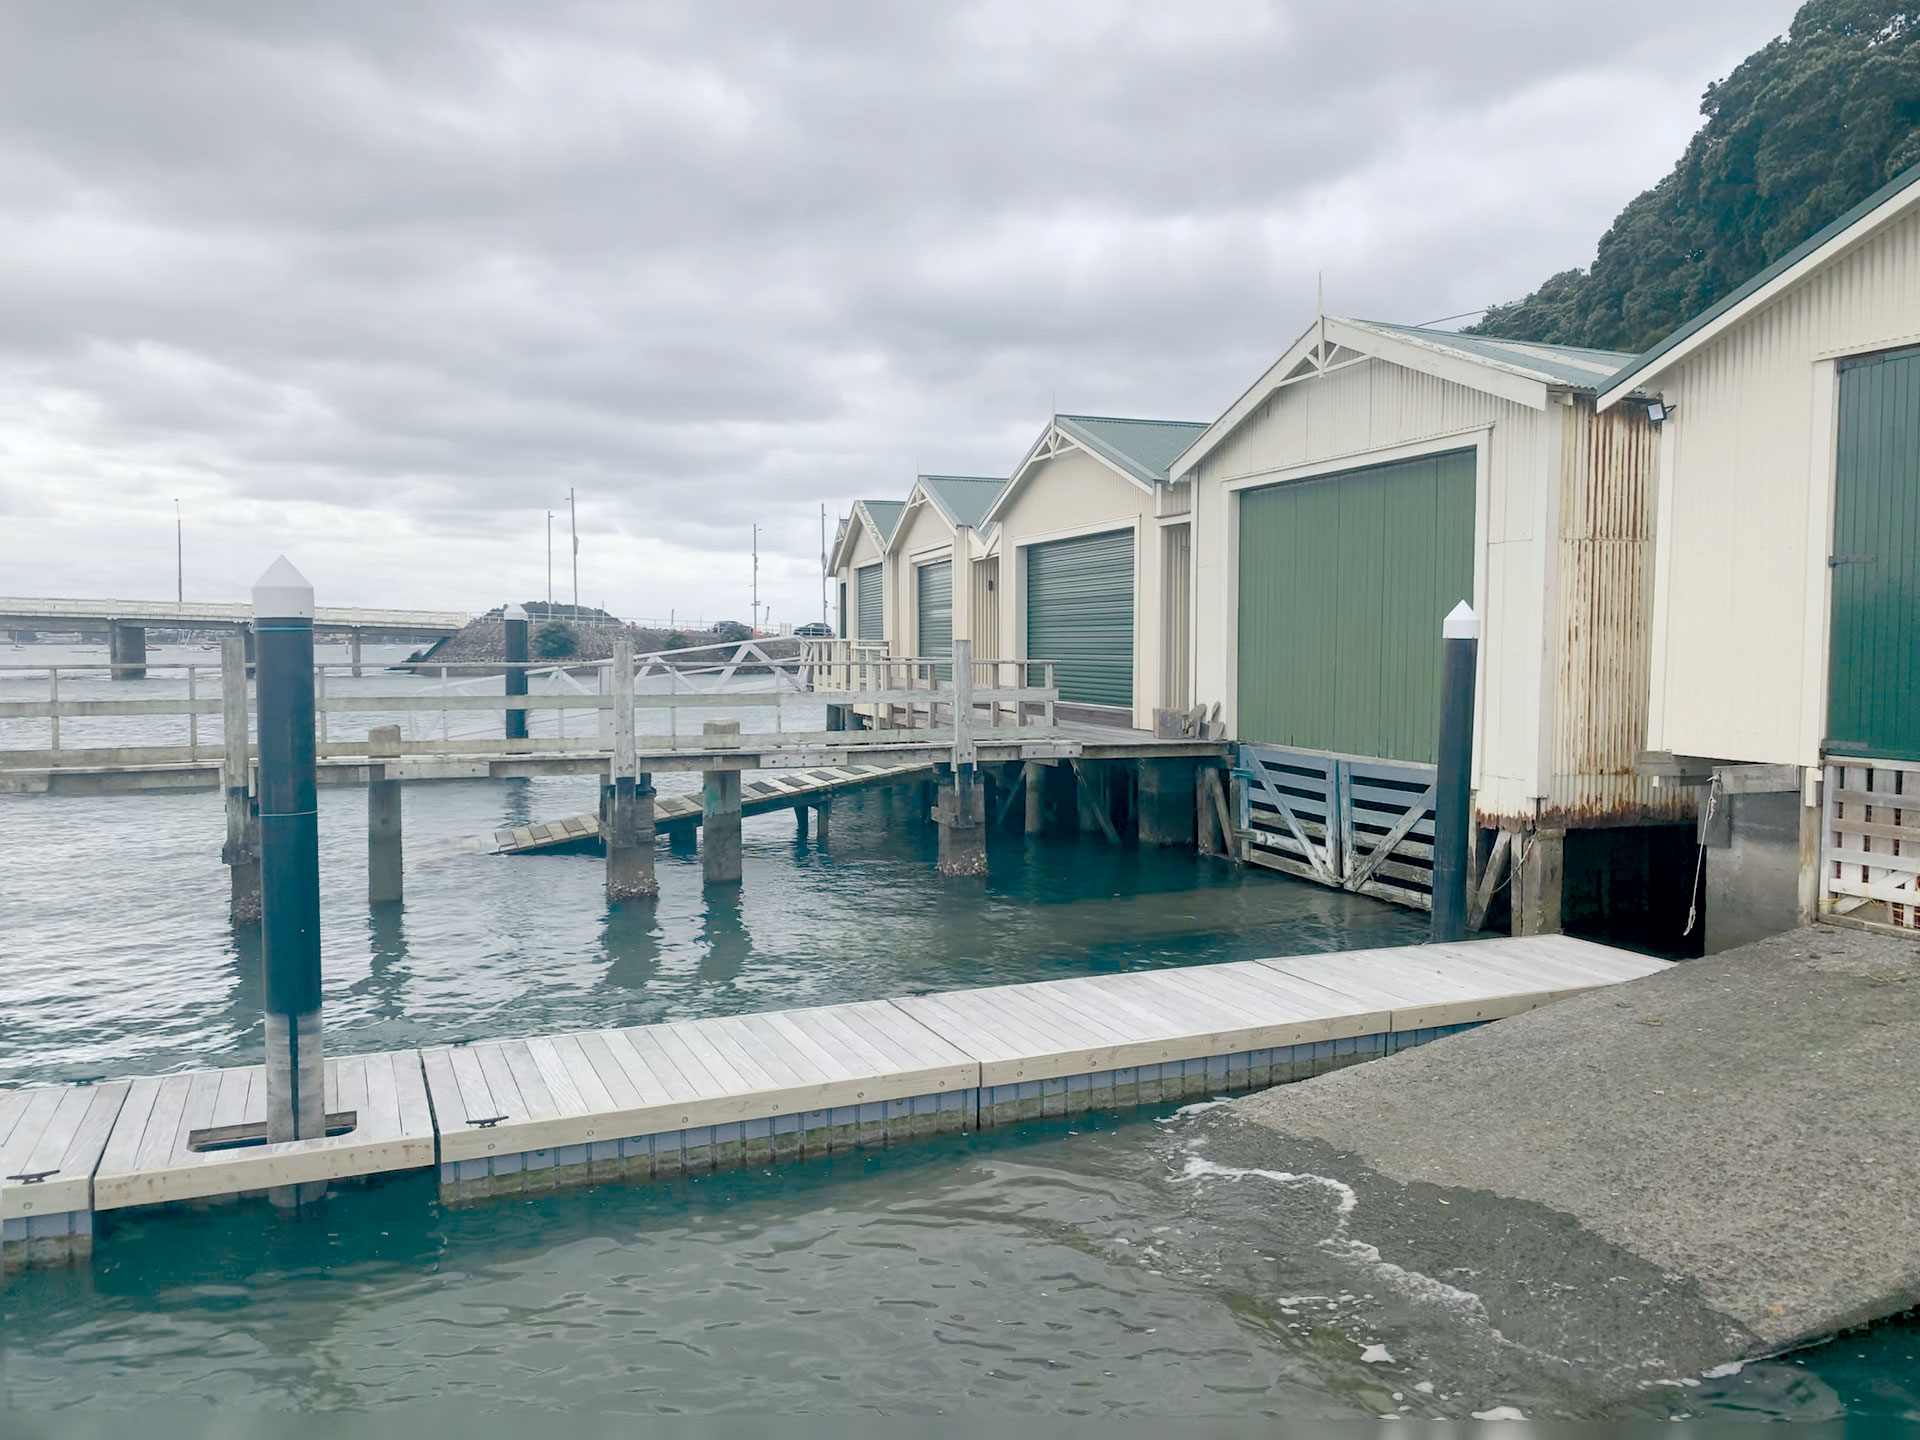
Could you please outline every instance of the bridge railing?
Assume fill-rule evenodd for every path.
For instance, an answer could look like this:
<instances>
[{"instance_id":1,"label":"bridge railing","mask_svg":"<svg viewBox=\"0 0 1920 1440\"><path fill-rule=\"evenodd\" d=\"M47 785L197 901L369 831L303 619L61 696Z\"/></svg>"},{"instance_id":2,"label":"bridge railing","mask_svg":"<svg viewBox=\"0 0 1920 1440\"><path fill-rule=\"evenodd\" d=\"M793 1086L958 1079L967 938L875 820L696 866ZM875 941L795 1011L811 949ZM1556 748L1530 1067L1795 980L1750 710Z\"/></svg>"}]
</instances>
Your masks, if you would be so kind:
<instances>
[{"instance_id":1,"label":"bridge railing","mask_svg":"<svg viewBox=\"0 0 1920 1440\"><path fill-rule=\"evenodd\" d=\"M377 724L399 724L403 757L610 756L623 718L637 754L673 755L716 748L701 732L706 718L739 718L740 746L787 751L949 747L966 764L983 738L1045 747L1065 740L1054 723L1058 696L1051 663L973 660L963 640L952 657L896 658L871 647L756 639L604 659L412 664L357 678L347 663L315 665L316 753L322 760L364 757L373 751L366 730ZM246 674L224 665L149 661L144 681L107 684L117 665L0 665L0 771L213 764L231 758L223 716L252 713ZM526 737L504 736L504 714L517 709L527 715ZM525 674L526 694L506 694L505 673ZM630 665L631 683L623 686L614 677Z\"/></svg>"}]
</instances>

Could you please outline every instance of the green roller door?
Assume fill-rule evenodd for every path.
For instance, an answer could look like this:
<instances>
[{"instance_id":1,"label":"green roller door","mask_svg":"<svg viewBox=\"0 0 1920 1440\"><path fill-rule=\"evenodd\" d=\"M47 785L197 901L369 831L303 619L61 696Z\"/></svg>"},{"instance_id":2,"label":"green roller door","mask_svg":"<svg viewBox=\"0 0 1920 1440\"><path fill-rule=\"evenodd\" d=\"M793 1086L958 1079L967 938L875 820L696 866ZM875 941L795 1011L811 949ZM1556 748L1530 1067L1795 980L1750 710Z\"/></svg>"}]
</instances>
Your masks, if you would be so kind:
<instances>
[{"instance_id":1,"label":"green roller door","mask_svg":"<svg viewBox=\"0 0 1920 1440\"><path fill-rule=\"evenodd\" d=\"M1442 618L1457 602L1473 599L1474 452L1464 451L1244 492L1239 503L1238 739L1421 763L1436 761Z\"/></svg>"},{"instance_id":2,"label":"green roller door","mask_svg":"<svg viewBox=\"0 0 1920 1440\"><path fill-rule=\"evenodd\" d=\"M859 568L856 572L857 610L857 638L864 641L880 641L884 639L884 605L881 563Z\"/></svg>"},{"instance_id":3,"label":"green roller door","mask_svg":"<svg viewBox=\"0 0 1920 1440\"><path fill-rule=\"evenodd\" d=\"M1831 557L1832 607L1827 748L1834 752L1894 759L1920 759L1920 349L1840 363L1834 540Z\"/></svg>"},{"instance_id":4,"label":"green roller door","mask_svg":"<svg viewBox=\"0 0 1920 1440\"><path fill-rule=\"evenodd\" d=\"M953 568L951 560L918 566L916 570L917 657L925 658L951 657L953 644ZM950 678L950 667L940 667L941 678Z\"/></svg>"},{"instance_id":5,"label":"green roller door","mask_svg":"<svg viewBox=\"0 0 1920 1440\"><path fill-rule=\"evenodd\" d=\"M1134 535L1128 530L1029 546L1026 550L1026 657L1031 660L1057 661L1055 676L1063 701L1131 707L1133 673Z\"/></svg>"}]
</instances>

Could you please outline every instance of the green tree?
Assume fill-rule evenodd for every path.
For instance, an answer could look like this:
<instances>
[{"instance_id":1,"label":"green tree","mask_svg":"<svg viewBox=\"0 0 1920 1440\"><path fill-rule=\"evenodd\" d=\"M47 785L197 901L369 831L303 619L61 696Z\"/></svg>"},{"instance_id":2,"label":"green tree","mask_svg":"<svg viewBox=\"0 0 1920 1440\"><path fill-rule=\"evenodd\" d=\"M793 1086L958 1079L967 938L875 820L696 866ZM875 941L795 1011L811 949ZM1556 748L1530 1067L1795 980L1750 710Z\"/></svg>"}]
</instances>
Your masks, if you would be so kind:
<instances>
[{"instance_id":1,"label":"green tree","mask_svg":"<svg viewBox=\"0 0 1920 1440\"><path fill-rule=\"evenodd\" d=\"M554 660L572 657L578 650L578 636L573 626L561 620L550 620L539 627L534 636L532 649L538 658Z\"/></svg>"},{"instance_id":2,"label":"green tree","mask_svg":"<svg viewBox=\"0 0 1920 1440\"><path fill-rule=\"evenodd\" d=\"M1707 91L1700 107L1706 119L1671 174L1628 204L1601 239L1591 269L1562 271L1521 301L1493 307L1470 333L1638 352L1645 350L1920 160L1920 4L1910 0L1810 0L1797 12L1787 36L1770 42Z\"/></svg>"}]
</instances>

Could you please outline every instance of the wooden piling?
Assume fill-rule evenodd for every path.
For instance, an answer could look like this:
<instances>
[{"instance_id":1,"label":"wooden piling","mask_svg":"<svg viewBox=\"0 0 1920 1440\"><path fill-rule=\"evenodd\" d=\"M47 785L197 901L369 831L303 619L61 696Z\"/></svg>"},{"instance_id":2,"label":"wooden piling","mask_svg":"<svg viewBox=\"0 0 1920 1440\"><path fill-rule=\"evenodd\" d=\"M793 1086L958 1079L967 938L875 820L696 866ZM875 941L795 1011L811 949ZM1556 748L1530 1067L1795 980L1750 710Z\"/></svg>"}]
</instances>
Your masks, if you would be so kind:
<instances>
[{"instance_id":1,"label":"wooden piling","mask_svg":"<svg viewBox=\"0 0 1920 1440\"><path fill-rule=\"evenodd\" d=\"M938 829L937 873L944 876L985 876L988 872L985 838L984 793L974 766L952 766L942 765L932 814Z\"/></svg>"},{"instance_id":2,"label":"wooden piling","mask_svg":"<svg viewBox=\"0 0 1920 1440\"><path fill-rule=\"evenodd\" d=\"M742 877L740 771L736 768L715 768L703 772L703 810L701 840L704 882L710 885L739 883ZM709 748L737 745L740 726L738 719L713 719L703 723L703 739Z\"/></svg>"},{"instance_id":3,"label":"wooden piling","mask_svg":"<svg viewBox=\"0 0 1920 1440\"><path fill-rule=\"evenodd\" d=\"M635 742L633 657L631 640L624 632L615 640L611 672L613 751L609 781L603 794L602 829L606 859L606 894L609 902L620 903L653 899L658 893L654 848L654 790L650 775L638 775Z\"/></svg>"},{"instance_id":4,"label":"wooden piling","mask_svg":"<svg viewBox=\"0 0 1920 1440\"><path fill-rule=\"evenodd\" d=\"M830 831L831 801L826 799L813 806L816 818L815 831L815 843L817 848L824 850L829 843Z\"/></svg>"},{"instance_id":5,"label":"wooden piling","mask_svg":"<svg viewBox=\"0 0 1920 1440\"><path fill-rule=\"evenodd\" d=\"M395 903L403 900L403 837L401 784L385 761L401 755L401 730L397 724L369 729L368 802L368 900L373 905Z\"/></svg>"},{"instance_id":6,"label":"wooden piling","mask_svg":"<svg viewBox=\"0 0 1920 1440\"><path fill-rule=\"evenodd\" d=\"M1175 758L1171 759L1142 759L1138 761L1137 808L1137 829L1139 844L1144 847L1182 847L1194 844L1196 831L1195 767L1192 759Z\"/></svg>"},{"instance_id":7,"label":"wooden piling","mask_svg":"<svg viewBox=\"0 0 1920 1440\"><path fill-rule=\"evenodd\" d=\"M1026 761L1024 765L1024 833L1030 836L1043 834L1046 823L1046 794L1049 766L1041 761Z\"/></svg>"},{"instance_id":8,"label":"wooden piling","mask_svg":"<svg viewBox=\"0 0 1920 1440\"><path fill-rule=\"evenodd\" d=\"M246 650L244 635L236 631L222 636L222 706L223 734L222 785L225 796L226 838L221 861L230 868L230 921L237 926L255 926L261 923L261 896L256 814L250 791L250 760Z\"/></svg>"}]
</instances>

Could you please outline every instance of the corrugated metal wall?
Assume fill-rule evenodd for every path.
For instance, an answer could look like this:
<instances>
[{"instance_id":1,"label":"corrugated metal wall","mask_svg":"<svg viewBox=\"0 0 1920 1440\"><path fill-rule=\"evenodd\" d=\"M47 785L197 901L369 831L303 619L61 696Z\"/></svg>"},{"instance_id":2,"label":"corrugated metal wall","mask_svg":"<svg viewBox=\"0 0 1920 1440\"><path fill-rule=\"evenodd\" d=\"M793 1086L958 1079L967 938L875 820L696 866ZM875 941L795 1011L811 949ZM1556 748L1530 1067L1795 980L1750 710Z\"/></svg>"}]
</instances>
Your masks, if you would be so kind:
<instances>
[{"instance_id":1,"label":"corrugated metal wall","mask_svg":"<svg viewBox=\"0 0 1920 1440\"><path fill-rule=\"evenodd\" d=\"M999 584L1000 566L998 556L972 563L972 619L974 655L979 659L994 659L1000 656L1000 591Z\"/></svg>"},{"instance_id":2,"label":"corrugated metal wall","mask_svg":"<svg viewBox=\"0 0 1920 1440\"><path fill-rule=\"evenodd\" d=\"M1910 344L1920 333L1920 214L1909 214L1677 366L1659 387L1676 408L1671 420L1672 482L1661 546L1666 583L1655 648L1657 674L1648 737L1654 748L1761 763L1817 764L1823 727L1804 717L1826 714L1818 667L1806 661L1826 648L1824 610L1810 610L1806 579L1828 537L1825 517L1810 516L1816 359Z\"/></svg>"},{"instance_id":3,"label":"corrugated metal wall","mask_svg":"<svg viewBox=\"0 0 1920 1440\"><path fill-rule=\"evenodd\" d=\"M915 572L916 616L916 656L926 658L951 657L953 642L953 568L951 560L917 566Z\"/></svg>"},{"instance_id":4,"label":"corrugated metal wall","mask_svg":"<svg viewBox=\"0 0 1920 1440\"><path fill-rule=\"evenodd\" d=\"M879 641L884 639L884 613L885 605L882 563L859 568L856 572L858 638L867 641Z\"/></svg>"},{"instance_id":5,"label":"corrugated metal wall","mask_svg":"<svg viewBox=\"0 0 1920 1440\"><path fill-rule=\"evenodd\" d=\"M1654 788L1650 779L1634 775L1635 754L1645 745L1651 631L1653 547L1657 515L1657 432L1639 406L1618 407L1596 416L1591 399L1579 397L1565 415L1562 432L1557 671L1554 677L1553 773L1547 811L1569 823L1688 819L1695 811L1692 791Z\"/></svg>"},{"instance_id":6,"label":"corrugated metal wall","mask_svg":"<svg viewBox=\"0 0 1920 1440\"><path fill-rule=\"evenodd\" d=\"M1471 450L1246 491L1240 498L1237 737L1246 741L1429 764L1436 760L1441 620L1455 604L1472 598L1476 466Z\"/></svg>"},{"instance_id":7,"label":"corrugated metal wall","mask_svg":"<svg viewBox=\"0 0 1920 1440\"><path fill-rule=\"evenodd\" d=\"M1127 530L1034 545L1026 549L1026 659L1058 661L1056 676L1062 699L1089 704L1127 706L1132 704L1133 653L1134 534Z\"/></svg>"},{"instance_id":8,"label":"corrugated metal wall","mask_svg":"<svg viewBox=\"0 0 1920 1440\"><path fill-rule=\"evenodd\" d=\"M1829 753L1920 760L1920 349L1840 366L1834 538L1832 557L1832 648L1829 667Z\"/></svg>"},{"instance_id":9,"label":"corrugated metal wall","mask_svg":"<svg viewBox=\"0 0 1920 1440\"><path fill-rule=\"evenodd\" d=\"M1171 708L1186 708L1192 703L1190 666L1191 612L1191 524L1167 525L1161 531L1163 551L1161 599L1161 705Z\"/></svg>"}]
</instances>

